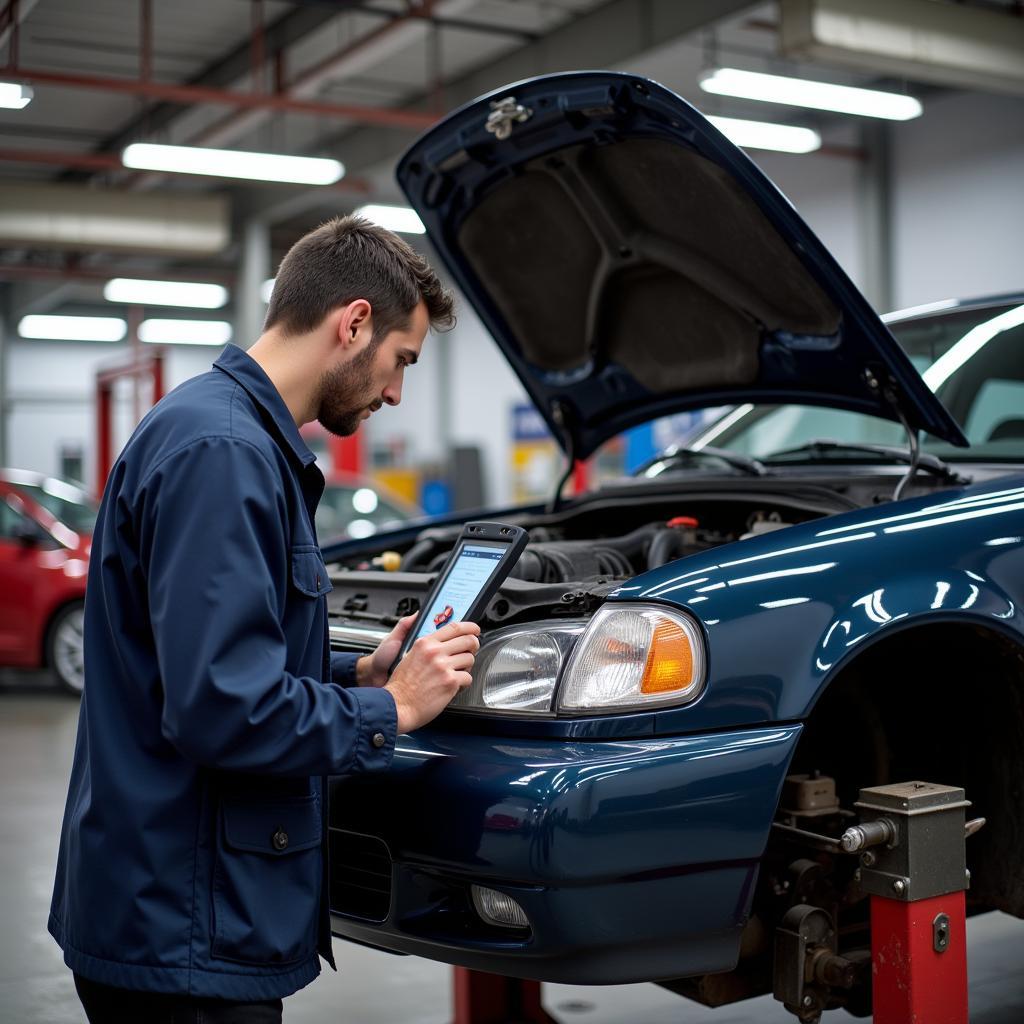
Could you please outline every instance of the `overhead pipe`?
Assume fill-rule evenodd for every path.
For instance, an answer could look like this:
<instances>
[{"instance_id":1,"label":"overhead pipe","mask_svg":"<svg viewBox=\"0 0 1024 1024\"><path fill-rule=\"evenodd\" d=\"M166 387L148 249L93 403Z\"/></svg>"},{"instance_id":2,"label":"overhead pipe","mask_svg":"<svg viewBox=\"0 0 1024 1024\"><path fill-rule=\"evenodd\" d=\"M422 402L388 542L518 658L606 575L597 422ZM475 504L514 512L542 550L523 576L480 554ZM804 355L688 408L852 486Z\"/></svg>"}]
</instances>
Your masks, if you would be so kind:
<instances>
[{"instance_id":1,"label":"overhead pipe","mask_svg":"<svg viewBox=\"0 0 1024 1024\"><path fill-rule=\"evenodd\" d=\"M89 89L159 99L184 105L216 104L240 108L304 114L342 119L364 124L404 128L420 131L432 126L439 118L434 113L350 104L340 104L295 98L286 94L260 93L244 93L201 86L161 83L150 81L34 69L19 66L11 73L27 84Z\"/></svg>"},{"instance_id":2,"label":"overhead pipe","mask_svg":"<svg viewBox=\"0 0 1024 1024\"><path fill-rule=\"evenodd\" d=\"M290 81L284 81L283 60L279 52L275 69L275 88L277 92L299 100L315 95L324 82L336 79L340 70L349 61L383 43L411 24L428 24L438 0L425 0L420 6L409 5L404 12L389 14L387 22L371 30L317 63L301 71ZM191 145L222 146L227 145L236 138L255 129L271 111L264 109L252 111L242 116L229 115L211 124L190 141ZM395 44L401 45L400 39L395 37Z\"/></svg>"}]
</instances>

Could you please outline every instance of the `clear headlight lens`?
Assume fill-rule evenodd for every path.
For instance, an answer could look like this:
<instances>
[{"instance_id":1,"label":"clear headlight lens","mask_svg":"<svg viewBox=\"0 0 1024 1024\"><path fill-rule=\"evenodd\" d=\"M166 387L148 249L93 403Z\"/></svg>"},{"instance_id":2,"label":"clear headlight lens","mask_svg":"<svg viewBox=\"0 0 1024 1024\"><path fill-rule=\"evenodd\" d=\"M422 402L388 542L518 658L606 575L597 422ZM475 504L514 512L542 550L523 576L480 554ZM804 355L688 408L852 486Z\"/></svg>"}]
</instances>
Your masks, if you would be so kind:
<instances>
[{"instance_id":1,"label":"clear headlight lens","mask_svg":"<svg viewBox=\"0 0 1024 1024\"><path fill-rule=\"evenodd\" d=\"M703 639L695 623L681 612L657 605L611 605L600 608L576 645L565 670L558 706L559 711L594 713L612 709L641 710L648 707L680 704L694 700L704 686L705 666Z\"/></svg>"},{"instance_id":2,"label":"clear headlight lens","mask_svg":"<svg viewBox=\"0 0 1024 1024\"><path fill-rule=\"evenodd\" d=\"M586 624L578 621L558 623L530 624L511 627L491 634L483 644L476 657L472 673L473 683L455 697L448 707L503 712L549 714L553 709L553 700L561 668L568 652Z\"/></svg>"}]
</instances>

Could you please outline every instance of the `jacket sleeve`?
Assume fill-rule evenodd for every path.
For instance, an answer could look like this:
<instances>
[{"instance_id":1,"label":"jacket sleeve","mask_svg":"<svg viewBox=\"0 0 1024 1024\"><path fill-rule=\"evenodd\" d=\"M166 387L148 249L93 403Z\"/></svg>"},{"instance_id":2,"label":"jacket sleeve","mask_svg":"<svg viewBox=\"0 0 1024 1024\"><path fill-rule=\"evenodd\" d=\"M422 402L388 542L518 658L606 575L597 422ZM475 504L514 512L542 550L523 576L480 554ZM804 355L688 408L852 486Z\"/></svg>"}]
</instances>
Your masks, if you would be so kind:
<instances>
[{"instance_id":1,"label":"jacket sleeve","mask_svg":"<svg viewBox=\"0 0 1024 1024\"><path fill-rule=\"evenodd\" d=\"M342 686L348 687L356 685L356 666L360 656L353 654L332 651L330 660L332 681Z\"/></svg>"},{"instance_id":2,"label":"jacket sleeve","mask_svg":"<svg viewBox=\"0 0 1024 1024\"><path fill-rule=\"evenodd\" d=\"M139 549L146 578L151 623L163 690L162 731L166 739L191 761L229 770L286 775L339 774L386 768L392 759L396 734L396 709L390 693L380 688L347 688L287 672L283 612L289 596L290 537L278 470L255 446L241 439L203 438L167 458L152 471L138 494Z\"/></svg>"}]
</instances>

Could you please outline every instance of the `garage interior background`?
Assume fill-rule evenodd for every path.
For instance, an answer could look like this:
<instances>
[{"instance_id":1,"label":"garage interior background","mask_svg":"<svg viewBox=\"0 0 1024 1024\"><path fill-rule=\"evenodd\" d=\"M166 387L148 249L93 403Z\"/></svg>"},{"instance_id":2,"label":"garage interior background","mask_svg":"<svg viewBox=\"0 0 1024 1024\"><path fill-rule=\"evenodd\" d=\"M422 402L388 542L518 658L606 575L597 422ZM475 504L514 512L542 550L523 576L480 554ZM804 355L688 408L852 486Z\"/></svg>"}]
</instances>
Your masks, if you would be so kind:
<instances>
[{"instance_id":1,"label":"garage interior background","mask_svg":"<svg viewBox=\"0 0 1024 1024\"><path fill-rule=\"evenodd\" d=\"M533 74L578 68L612 68L650 75L708 113L814 128L823 140L819 150L799 155L749 149L879 311L962 297L1012 291L1024 284L1024 5L1018 0L814 0L761 4L722 0L390 0L286 3L275 0L5 0L0 5L0 79L32 87L29 105L0 112L0 464L96 481L96 373L130 358L133 343L22 337L23 317L42 314L119 317L132 329L143 319L216 320L244 348L260 333L266 284L290 243L323 219L373 203L404 205L392 175L397 157L428 123L474 96ZM525 394L471 311L462 303L457 330L428 341L422 361L409 375L402 405L371 420L349 463L430 508L429 480L445 480L455 446L479 448L483 502L502 503L529 489L547 491L560 466L542 461L540 479L516 479L513 417ZM125 145L146 141L334 157L346 165L341 182L319 188L131 171L120 163ZM923 103L923 116L907 121L887 121L716 96L700 89L699 74L718 65L912 93ZM113 277L220 283L229 295L220 309L132 307L104 299L104 287ZM790 30L811 8L881 20L884 53L811 50ZM195 325L179 323L164 346L166 388L208 368L218 348L184 341ZM125 381L114 388L114 449L120 447L147 401ZM953 55L928 42L953 31L961 44ZM405 235L415 244L429 248L422 235ZM225 91L247 99L224 103Z\"/></svg>"}]
</instances>

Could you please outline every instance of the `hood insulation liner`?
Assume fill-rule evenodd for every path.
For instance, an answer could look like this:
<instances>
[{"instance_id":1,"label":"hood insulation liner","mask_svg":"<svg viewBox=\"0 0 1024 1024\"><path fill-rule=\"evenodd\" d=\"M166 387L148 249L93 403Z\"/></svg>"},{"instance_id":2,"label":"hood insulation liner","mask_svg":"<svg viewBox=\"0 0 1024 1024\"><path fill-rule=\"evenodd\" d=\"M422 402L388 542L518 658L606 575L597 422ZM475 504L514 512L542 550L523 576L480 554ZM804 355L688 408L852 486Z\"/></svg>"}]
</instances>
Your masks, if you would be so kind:
<instances>
[{"instance_id":1,"label":"hood insulation liner","mask_svg":"<svg viewBox=\"0 0 1024 1024\"><path fill-rule=\"evenodd\" d=\"M766 332L834 339L841 323L837 309L752 200L726 171L688 148L662 139L635 137L609 144L578 146L529 162L484 195L461 223L457 242L509 325L524 358L551 381L589 375L609 363L617 364L652 393L729 388L754 383L760 371L759 347Z\"/></svg>"}]
</instances>

